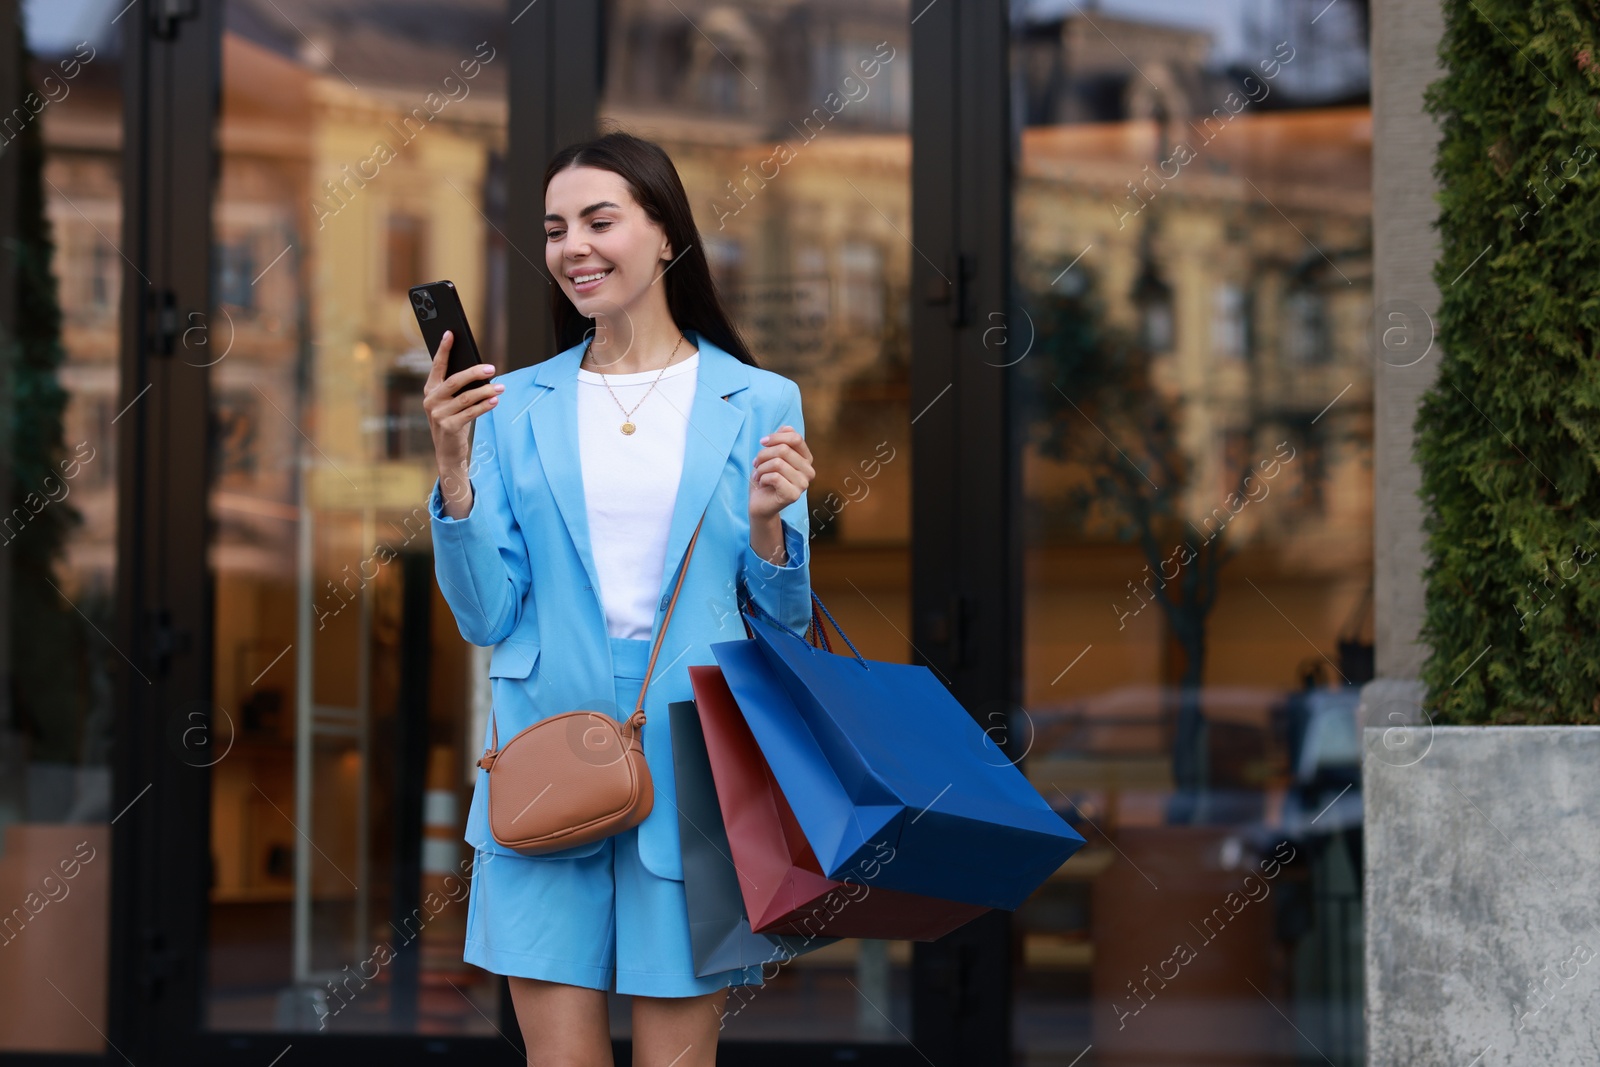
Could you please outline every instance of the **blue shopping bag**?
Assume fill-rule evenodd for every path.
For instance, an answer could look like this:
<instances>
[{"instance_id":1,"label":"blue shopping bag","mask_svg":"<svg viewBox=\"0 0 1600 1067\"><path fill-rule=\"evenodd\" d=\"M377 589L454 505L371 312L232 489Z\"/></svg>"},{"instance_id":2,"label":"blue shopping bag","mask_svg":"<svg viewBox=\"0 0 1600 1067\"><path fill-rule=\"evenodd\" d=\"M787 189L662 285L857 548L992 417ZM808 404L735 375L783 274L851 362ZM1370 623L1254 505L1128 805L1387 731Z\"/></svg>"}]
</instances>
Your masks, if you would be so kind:
<instances>
[{"instance_id":1,"label":"blue shopping bag","mask_svg":"<svg viewBox=\"0 0 1600 1067\"><path fill-rule=\"evenodd\" d=\"M827 877L1013 911L1084 844L1084 839L1059 816L927 667L868 660L820 650L784 624L745 612L750 640L716 643L711 646L726 681Z\"/></svg>"}]
</instances>

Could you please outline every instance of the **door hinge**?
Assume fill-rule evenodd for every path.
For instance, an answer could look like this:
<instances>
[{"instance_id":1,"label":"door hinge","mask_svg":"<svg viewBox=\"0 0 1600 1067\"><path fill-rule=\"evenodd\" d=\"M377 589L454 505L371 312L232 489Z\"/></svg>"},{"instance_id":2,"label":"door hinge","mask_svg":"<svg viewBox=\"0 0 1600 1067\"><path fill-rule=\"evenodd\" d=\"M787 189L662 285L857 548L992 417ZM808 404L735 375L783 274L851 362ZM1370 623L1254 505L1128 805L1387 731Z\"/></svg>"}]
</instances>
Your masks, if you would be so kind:
<instances>
[{"instance_id":1,"label":"door hinge","mask_svg":"<svg viewBox=\"0 0 1600 1067\"><path fill-rule=\"evenodd\" d=\"M169 356L173 353L177 340L179 319L177 314L175 293L169 289L159 289L148 294L150 327L147 348L153 354Z\"/></svg>"},{"instance_id":2,"label":"door hinge","mask_svg":"<svg viewBox=\"0 0 1600 1067\"><path fill-rule=\"evenodd\" d=\"M957 253L948 262L945 270L929 281L925 296L926 303L931 306L946 305L949 324L955 328L967 325L968 283L975 273L975 261L973 255L966 253Z\"/></svg>"},{"instance_id":3,"label":"door hinge","mask_svg":"<svg viewBox=\"0 0 1600 1067\"><path fill-rule=\"evenodd\" d=\"M168 672L173 654L190 651L192 636L190 630L173 626L170 610L165 607L147 610L147 624L145 628L148 642L146 660L155 673L163 675Z\"/></svg>"},{"instance_id":4,"label":"door hinge","mask_svg":"<svg viewBox=\"0 0 1600 1067\"><path fill-rule=\"evenodd\" d=\"M160 996L165 982L177 974L179 961L178 953L165 946L165 939L161 932L154 930L146 930L143 940L143 953L138 980L148 1000L157 1000Z\"/></svg>"},{"instance_id":5,"label":"door hinge","mask_svg":"<svg viewBox=\"0 0 1600 1067\"><path fill-rule=\"evenodd\" d=\"M194 20L199 16L198 0L156 0L152 5L152 25L155 36L163 40L174 40L177 35L177 24L184 19Z\"/></svg>"},{"instance_id":6,"label":"door hinge","mask_svg":"<svg viewBox=\"0 0 1600 1067\"><path fill-rule=\"evenodd\" d=\"M947 948L926 966L932 993L943 1000L942 1008L954 1019L972 1015L976 1010L980 993L977 981L977 948L971 944L959 943Z\"/></svg>"},{"instance_id":7,"label":"door hinge","mask_svg":"<svg viewBox=\"0 0 1600 1067\"><path fill-rule=\"evenodd\" d=\"M924 614L926 630L930 642L943 644L946 650L947 666L953 670L963 665L966 622L965 599L960 593L951 593L944 608L931 610Z\"/></svg>"}]
</instances>

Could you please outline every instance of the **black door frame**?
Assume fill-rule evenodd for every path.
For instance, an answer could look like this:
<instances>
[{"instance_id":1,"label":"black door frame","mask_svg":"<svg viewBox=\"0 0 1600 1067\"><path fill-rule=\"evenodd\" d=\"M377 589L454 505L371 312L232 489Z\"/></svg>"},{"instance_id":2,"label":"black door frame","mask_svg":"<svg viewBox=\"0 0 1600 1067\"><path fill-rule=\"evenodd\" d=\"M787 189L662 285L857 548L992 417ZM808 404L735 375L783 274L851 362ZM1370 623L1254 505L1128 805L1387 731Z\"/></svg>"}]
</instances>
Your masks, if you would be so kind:
<instances>
[{"instance_id":1,"label":"black door frame","mask_svg":"<svg viewBox=\"0 0 1600 1067\"><path fill-rule=\"evenodd\" d=\"M176 742L173 726L212 697L212 584L209 557L210 370L182 358L185 333L210 312L211 211L218 161L215 152L222 14L221 0L177 0L135 7L123 29L125 110L123 250L137 270L125 272L121 324L116 645L129 653L116 686L111 968L109 1047L104 1057L0 1057L0 1064L81 1062L198 1064L243 1056L266 1063L292 1044L298 1064L344 1063L354 1054L404 1066L458 1054L510 1065L523 1062L508 996L496 1038L205 1032L203 1019L210 820L204 749ZM912 333L913 489L912 602L915 657L943 673L956 696L972 709L1014 704L1021 681L1020 555L1013 515L1017 494L1006 381L993 340L1009 309L1010 185L1006 7L987 0L913 0ZM875 1065L1005 1064L1011 1059L1011 915L996 911L936 943L914 944L911 1044L726 1043L720 1062L779 1066L840 1059ZM511 189L537 188L552 151L595 130L604 39L603 6L590 0L507 0L512 23L508 176ZM533 198L510 196L507 217L510 291L544 294L542 219ZM519 367L554 354L546 302L535 298L508 323L508 364Z\"/></svg>"},{"instance_id":2,"label":"black door frame","mask_svg":"<svg viewBox=\"0 0 1600 1067\"><path fill-rule=\"evenodd\" d=\"M913 234L919 254L912 258L912 366L913 458L912 617L915 657L943 675L955 696L985 724L991 709L1010 708L1020 696L1022 658L1020 545L1013 516L1019 495L1011 431L1006 345L1011 249L1008 5L990 0L913 0ZM913 957L913 1041L940 1065L1008 1064L1012 1057L1012 914L997 909L932 944L916 942Z\"/></svg>"},{"instance_id":3,"label":"black door frame","mask_svg":"<svg viewBox=\"0 0 1600 1067\"><path fill-rule=\"evenodd\" d=\"M209 203L215 166L210 140L217 6L170 3L135 7L121 28L124 66L123 251L133 269L124 272L120 325L117 502L117 645L129 659L113 658L116 702L112 895L108 1063L130 1058L160 1063L174 1036L195 1029L203 975L209 871L209 775L204 768L207 736L187 754L169 744L170 726L189 710L211 706L211 584L208 560L209 375L198 355L185 359L185 328L204 324L209 310L210 213L193 206Z\"/></svg>"}]
</instances>

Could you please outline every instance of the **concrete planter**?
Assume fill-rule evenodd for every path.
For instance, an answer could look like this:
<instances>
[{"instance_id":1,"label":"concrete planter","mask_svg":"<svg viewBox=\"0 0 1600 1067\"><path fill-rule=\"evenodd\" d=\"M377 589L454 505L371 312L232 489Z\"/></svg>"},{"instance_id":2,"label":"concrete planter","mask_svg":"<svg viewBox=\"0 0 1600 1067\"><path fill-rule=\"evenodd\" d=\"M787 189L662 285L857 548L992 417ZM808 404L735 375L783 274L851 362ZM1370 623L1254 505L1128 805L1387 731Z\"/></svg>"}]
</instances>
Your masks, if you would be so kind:
<instances>
[{"instance_id":1,"label":"concrete planter","mask_svg":"<svg viewBox=\"0 0 1600 1067\"><path fill-rule=\"evenodd\" d=\"M1600 795L1600 727L1437 727L1409 723L1393 706L1364 716L1365 955L1368 1067L1539 1065L1600 1061Z\"/></svg>"}]
</instances>

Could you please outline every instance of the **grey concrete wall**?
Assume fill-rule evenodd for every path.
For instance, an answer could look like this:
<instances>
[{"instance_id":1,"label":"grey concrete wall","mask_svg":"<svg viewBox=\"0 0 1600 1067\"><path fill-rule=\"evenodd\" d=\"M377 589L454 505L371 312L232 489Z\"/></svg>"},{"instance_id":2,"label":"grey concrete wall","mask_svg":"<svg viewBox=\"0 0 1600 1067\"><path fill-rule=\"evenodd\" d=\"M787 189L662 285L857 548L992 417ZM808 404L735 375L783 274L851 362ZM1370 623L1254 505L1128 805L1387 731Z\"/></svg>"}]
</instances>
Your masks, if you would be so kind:
<instances>
[{"instance_id":1,"label":"grey concrete wall","mask_svg":"<svg viewBox=\"0 0 1600 1067\"><path fill-rule=\"evenodd\" d=\"M1440 246L1432 225L1437 215L1432 172L1439 131L1423 108L1423 89L1441 73L1436 54L1444 20L1437 0L1373 0L1371 42L1374 153L1373 162L1375 417L1375 576L1376 670L1378 678L1415 679L1427 651L1417 641L1423 609L1421 507L1417 495L1419 476L1412 458L1413 426L1418 399L1434 379L1439 350L1430 346L1439 291L1430 274Z\"/></svg>"},{"instance_id":2,"label":"grey concrete wall","mask_svg":"<svg viewBox=\"0 0 1600 1067\"><path fill-rule=\"evenodd\" d=\"M1600 1062L1600 891L1600 727L1422 727L1405 736L1379 727L1364 731L1366 974L1368 1067L1550 1065Z\"/></svg>"}]
</instances>

